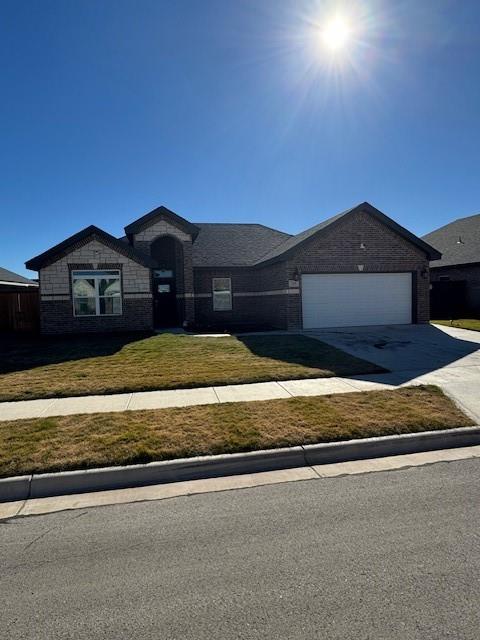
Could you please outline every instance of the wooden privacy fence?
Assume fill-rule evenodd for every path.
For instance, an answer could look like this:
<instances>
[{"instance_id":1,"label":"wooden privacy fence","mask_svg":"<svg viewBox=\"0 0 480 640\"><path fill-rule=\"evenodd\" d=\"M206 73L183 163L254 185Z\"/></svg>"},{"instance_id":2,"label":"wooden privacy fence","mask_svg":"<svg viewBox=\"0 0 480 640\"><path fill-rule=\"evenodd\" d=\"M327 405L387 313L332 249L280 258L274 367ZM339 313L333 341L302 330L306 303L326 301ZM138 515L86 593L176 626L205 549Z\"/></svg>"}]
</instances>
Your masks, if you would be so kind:
<instances>
[{"instance_id":1,"label":"wooden privacy fence","mask_svg":"<svg viewBox=\"0 0 480 640\"><path fill-rule=\"evenodd\" d=\"M0 291L0 331L37 331L39 327L39 294L38 289L31 291Z\"/></svg>"}]
</instances>

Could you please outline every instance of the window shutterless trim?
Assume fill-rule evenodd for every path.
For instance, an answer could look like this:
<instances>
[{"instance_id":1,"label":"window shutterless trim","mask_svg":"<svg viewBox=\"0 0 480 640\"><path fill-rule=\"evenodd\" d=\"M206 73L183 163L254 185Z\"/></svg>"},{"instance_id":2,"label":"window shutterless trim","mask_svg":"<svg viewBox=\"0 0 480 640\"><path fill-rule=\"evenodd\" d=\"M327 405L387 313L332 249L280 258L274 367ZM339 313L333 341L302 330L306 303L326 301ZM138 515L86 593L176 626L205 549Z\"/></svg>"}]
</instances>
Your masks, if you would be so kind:
<instances>
[{"instance_id":1,"label":"window shutterless trim","mask_svg":"<svg viewBox=\"0 0 480 640\"><path fill-rule=\"evenodd\" d=\"M72 300L73 316L77 318L106 317L117 317L123 315L123 306L121 280L121 269L77 269L71 271L71 284ZM120 292L119 296L99 296L99 281L102 279L108 279L109 275L113 278L118 276L120 287ZM95 296L75 296L74 287L74 283L75 279L93 279L95 283ZM76 314L75 301L79 299L94 299L96 313L92 314ZM100 314L100 300L114 298L120 300L120 308L119 313ZM85 272L90 271L92 275L77 275ZM113 272L117 273L114 276ZM107 274L104 272L111 272Z\"/></svg>"},{"instance_id":2,"label":"window shutterless trim","mask_svg":"<svg viewBox=\"0 0 480 640\"><path fill-rule=\"evenodd\" d=\"M212 280L212 301L213 311L218 312L225 312L232 311L233 307L232 283L230 277L213 277ZM229 308L216 308L216 296L220 296L229 297ZM215 281L224 280L228 281L229 286L229 290L215 290Z\"/></svg>"}]
</instances>

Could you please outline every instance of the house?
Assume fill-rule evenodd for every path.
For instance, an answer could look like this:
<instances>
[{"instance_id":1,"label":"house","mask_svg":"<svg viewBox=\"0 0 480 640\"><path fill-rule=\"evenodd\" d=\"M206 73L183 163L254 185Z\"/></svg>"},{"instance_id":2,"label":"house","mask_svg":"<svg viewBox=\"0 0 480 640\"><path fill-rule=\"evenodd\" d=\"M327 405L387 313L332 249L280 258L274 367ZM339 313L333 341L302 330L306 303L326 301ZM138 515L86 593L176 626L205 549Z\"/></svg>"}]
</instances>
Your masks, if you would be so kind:
<instances>
[{"instance_id":1,"label":"house","mask_svg":"<svg viewBox=\"0 0 480 640\"><path fill-rule=\"evenodd\" d=\"M0 267L0 331L32 331L38 329L38 316L39 298L38 293L39 287L38 283L17 274L4 268Z\"/></svg>"},{"instance_id":2,"label":"house","mask_svg":"<svg viewBox=\"0 0 480 640\"><path fill-rule=\"evenodd\" d=\"M442 253L442 258L431 265L431 277L432 289L431 293L432 317L441 318L449 318L462 317L470 315L479 316L480 312L480 214L460 218L424 236L423 240L432 245Z\"/></svg>"},{"instance_id":3,"label":"house","mask_svg":"<svg viewBox=\"0 0 480 640\"><path fill-rule=\"evenodd\" d=\"M38 289L38 283L32 280L1 267L0 268L0 291L16 292L17 293L24 290L28 290L30 291Z\"/></svg>"},{"instance_id":4,"label":"house","mask_svg":"<svg viewBox=\"0 0 480 640\"><path fill-rule=\"evenodd\" d=\"M39 272L41 304L41 326L44 333L132 330L149 330L161 326L246 327L265 326L292 330L336 326L422 323L429 322L429 262L441 258L440 253L369 204L363 203L296 235L292 235L258 224L192 223L162 206L125 226L125 236L118 239L95 226L88 227L26 263L26 267Z\"/></svg>"}]
</instances>

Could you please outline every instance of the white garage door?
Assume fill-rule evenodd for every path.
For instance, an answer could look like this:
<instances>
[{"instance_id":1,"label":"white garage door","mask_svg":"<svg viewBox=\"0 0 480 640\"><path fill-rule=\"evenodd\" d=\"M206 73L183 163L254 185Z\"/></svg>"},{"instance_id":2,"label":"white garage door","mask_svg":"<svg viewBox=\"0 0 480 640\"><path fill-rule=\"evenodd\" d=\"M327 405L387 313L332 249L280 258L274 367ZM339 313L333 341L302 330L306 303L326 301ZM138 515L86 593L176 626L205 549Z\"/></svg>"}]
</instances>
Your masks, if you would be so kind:
<instances>
[{"instance_id":1,"label":"white garage door","mask_svg":"<svg viewBox=\"0 0 480 640\"><path fill-rule=\"evenodd\" d=\"M355 274L306 274L302 276L303 329L327 327L356 326L392 324L410 324L412 320L412 273L359 273Z\"/></svg>"}]
</instances>

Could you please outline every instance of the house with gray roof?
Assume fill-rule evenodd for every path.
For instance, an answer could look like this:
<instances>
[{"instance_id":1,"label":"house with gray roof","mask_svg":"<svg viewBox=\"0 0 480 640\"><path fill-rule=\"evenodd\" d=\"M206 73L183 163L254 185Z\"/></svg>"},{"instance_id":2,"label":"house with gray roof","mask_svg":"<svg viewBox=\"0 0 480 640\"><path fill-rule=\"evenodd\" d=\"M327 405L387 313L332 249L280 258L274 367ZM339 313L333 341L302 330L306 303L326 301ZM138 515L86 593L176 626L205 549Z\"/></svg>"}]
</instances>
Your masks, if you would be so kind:
<instances>
[{"instance_id":1,"label":"house with gray roof","mask_svg":"<svg viewBox=\"0 0 480 640\"><path fill-rule=\"evenodd\" d=\"M161 206L127 225L124 236L117 238L95 226L89 226L27 262L27 268L38 272L40 285L41 326L44 333L144 330L176 326L224 329L265 327L295 330L321 327L421 323L429 322L429 262L441 258L441 253L365 201L296 235L292 235L260 224L194 223Z\"/></svg>"},{"instance_id":2,"label":"house with gray roof","mask_svg":"<svg viewBox=\"0 0 480 640\"><path fill-rule=\"evenodd\" d=\"M460 317L466 314L479 316L480 312L480 213L466 217L460 218L424 236L423 240L436 248L442 254L442 258L431 265L432 300L433 314L438 318L446 317L451 318Z\"/></svg>"},{"instance_id":3,"label":"house with gray roof","mask_svg":"<svg viewBox=\"0 0 480 640\"><path fill-rule=\"evenodd\" d=\"M11 271L0 266L0 291L19 292L23 290L34 290L38 288L38 283L32 280Z\"/></svg>"}]
</instances>

